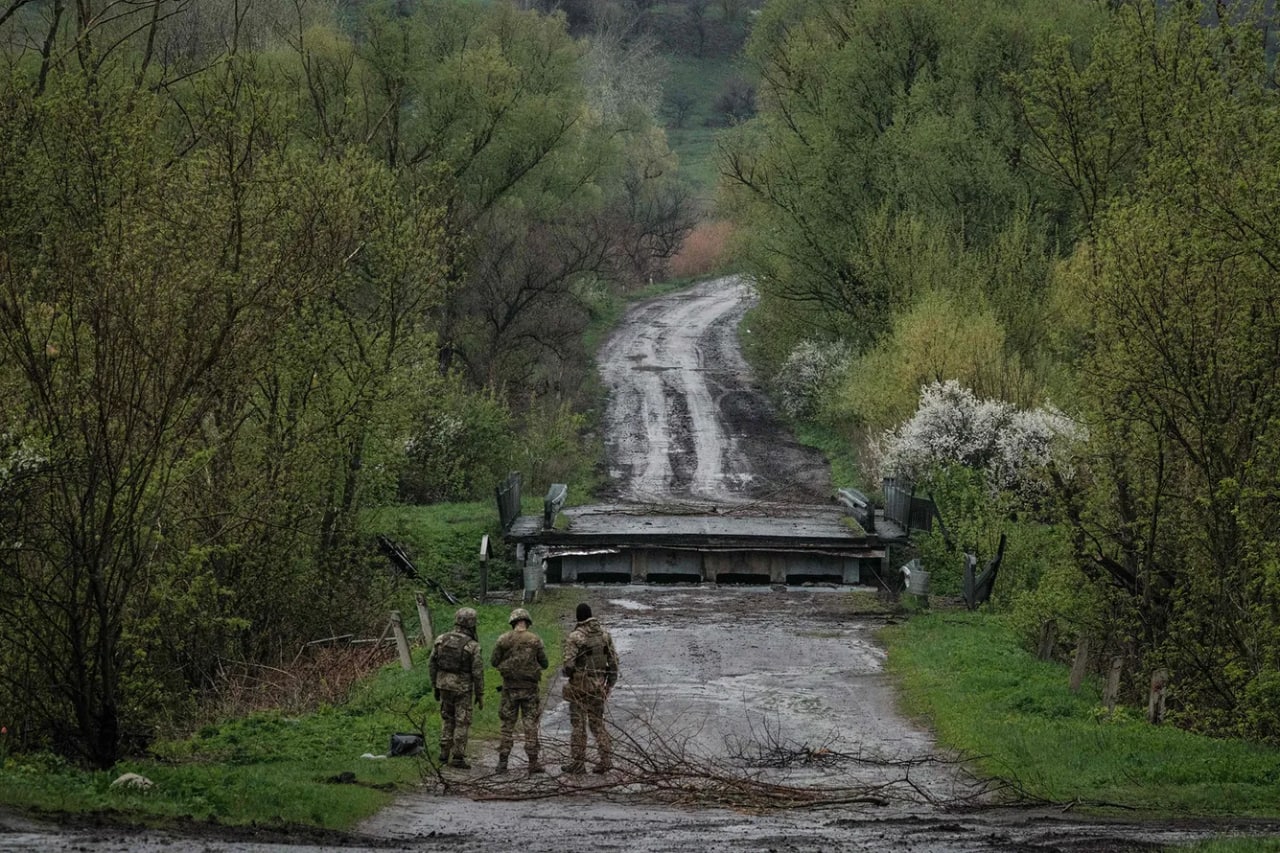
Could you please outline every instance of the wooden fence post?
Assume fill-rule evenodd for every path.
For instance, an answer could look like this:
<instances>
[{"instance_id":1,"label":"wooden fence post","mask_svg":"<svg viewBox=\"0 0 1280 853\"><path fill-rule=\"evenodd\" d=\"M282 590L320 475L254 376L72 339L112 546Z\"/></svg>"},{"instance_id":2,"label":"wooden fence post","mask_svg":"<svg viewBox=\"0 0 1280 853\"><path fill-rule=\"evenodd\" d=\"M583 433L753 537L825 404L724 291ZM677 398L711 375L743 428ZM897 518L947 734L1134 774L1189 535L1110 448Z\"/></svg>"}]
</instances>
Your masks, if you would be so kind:
<instances>
[{"instance_id":1,"label":"wooden fence post","mask_svg":"<svg viewBox=\"0 0 1280 853\"><path fill-rule=\"evenodd\" d=\"M423 593L418 591L415 595L416 606L420 621L422 641L426 647L431 648L434 640L434 632L430 613Z\"/></svg>"},{"instance_id":2,"label":"wooden fence post","mask_svg":"<svg viewBox=\"0 0 1280 853\"><path fill-rule=\"evenodd\" d=\"M1112 660L1103 696L1103 702L1108 712L1113 712L1117 703L1124 658L1120 655L1115 655Z\"/></svg>"},{"instance_id":3,"label":"wooden fence post","mask_svg":"<svg viewBox=\"0 0 1280 853\"><path fill-rule=\"evenodd\" d=\"M412 659L408 642L403 627L400 611L391 611L390 621L397 645L402 668L406 670L412 670Z\"/></svg>"},{"instance_id":4,"label":"wooden fence post","mask_svg":"<svg viewBox=\"0 0 1280 853\"><path fill-rule=\"evenodd\" d=\"M1151 679L1147 717L1150 724L1160 724L1165 714L1165 697L1169 674L1166 669L1161 668L1156 670L1152 675Z\"/></svg>"},{"instance_id":5,"label":"wooden fence post","mask_svg":"<svg viewBox=\"0 0 1280 853\"><path fill-rule=\"evenodd\" d=\"M1089 659L1089 641L1087 635L1081 635L1078 642L1072 667L1069 677L1069 688L1071 692L1078 693L1080 689L1087 671Z\"/></svg>"}]
</instances>

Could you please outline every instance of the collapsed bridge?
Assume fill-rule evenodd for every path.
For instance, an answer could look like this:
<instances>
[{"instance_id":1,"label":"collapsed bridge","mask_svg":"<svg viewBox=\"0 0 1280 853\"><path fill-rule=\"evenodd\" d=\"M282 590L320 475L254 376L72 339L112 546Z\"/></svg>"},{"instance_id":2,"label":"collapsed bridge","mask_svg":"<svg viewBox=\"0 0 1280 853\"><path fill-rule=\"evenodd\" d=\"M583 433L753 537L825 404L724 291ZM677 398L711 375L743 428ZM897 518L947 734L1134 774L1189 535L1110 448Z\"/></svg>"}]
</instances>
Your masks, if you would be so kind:
<instances>
[{"instance_id":1,"label":"collapsed bridge","mask_svg":"<svg viewBox=\"0 0 1280 853\"><path fill-rule=\"evenodd\" d=\"M524 572L526 596L548 583L664 583L773 584L832 583L844 585L877 584L888 574L889 545L906 541L904 529L871 507L859 518L846 507L831 505L652 506L637 504L610 504L563 509L549 507L542 517L521 516L513 520L503 538L514 547L517 560Z\"/></svg>"}]
</instances>

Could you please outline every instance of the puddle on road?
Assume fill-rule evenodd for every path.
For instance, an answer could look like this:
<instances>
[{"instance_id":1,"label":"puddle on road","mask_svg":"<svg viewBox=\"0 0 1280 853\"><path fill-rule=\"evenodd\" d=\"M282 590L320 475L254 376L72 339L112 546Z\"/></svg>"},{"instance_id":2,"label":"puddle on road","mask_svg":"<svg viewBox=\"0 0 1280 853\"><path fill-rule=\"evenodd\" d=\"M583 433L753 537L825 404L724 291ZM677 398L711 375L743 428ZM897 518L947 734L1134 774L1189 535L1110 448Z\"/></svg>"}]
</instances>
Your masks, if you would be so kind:
<instances>
[{"instance_id":1,"label":"puddle on road","mask_svg":"<svg viewBox=\"0 0 1280 853\"><path fill-rule=\"evenodd\" d=\"M608 604L630 611L649 611L655 608L651 605L628 599L609 599Z\"/></svg>"}]
</instances>

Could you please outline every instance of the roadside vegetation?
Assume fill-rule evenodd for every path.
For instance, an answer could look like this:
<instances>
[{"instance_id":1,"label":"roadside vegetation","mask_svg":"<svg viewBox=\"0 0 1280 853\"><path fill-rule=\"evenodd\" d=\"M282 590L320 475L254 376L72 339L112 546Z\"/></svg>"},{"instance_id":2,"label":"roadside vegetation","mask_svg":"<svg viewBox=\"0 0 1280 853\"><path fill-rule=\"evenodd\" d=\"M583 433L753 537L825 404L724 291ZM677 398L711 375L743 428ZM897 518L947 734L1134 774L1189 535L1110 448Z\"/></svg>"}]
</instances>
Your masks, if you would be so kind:
<instances>
[{"instance_id":1,"label":"roadside vegetation","mask_svg":"<svg viewBox=\"0 0 1280 853\"><path fill-rule=\"evenodd\" d=\"M919 613L882 633L889 649L888 667L901 685L904 709L929 721L942 742L973 758L984 773L1011 781L1028 798L1098 810L1149 815L1180 814L1274 817L1280 810L1280 750L1242 741L1225 741L1166 726L1149 726L1142 712L1122 705L1108 712L1101 699L1101 679L1089 679L1076 694L1069 690L1067 668L1056 662L1039 661L1027 651L1017 628L1008 617L960 612Z\"/></svg>"},{"instance_id":2,"label":"roadside vegetation","mask_svg":"<svg viewBox=\"0 0 1280 853\"><path fill-rule=\"evenodd\" d=\"M379 645L303 650L287 669L260 667L224 684L214 706L226 714L199 726L191 736L152 743L147 756L122 760L109 770L89 771L48 753L11 756L0 765L0 803L38 811L96 815L127 814L131 821L180 817L237 825L254 823L266 826L310 825L347 831L402 793L426 782L438 770L434 758L439 740L439 714L427 676L428 648L419 645L413 649L414 670L402 670L393 646ZM473 745L497 738L500 675L487 668L484 708L475 712L471 735ZM529 607L553 665L558 665L565 616L553 602ZM508 628L509 603L479 605L478 635L487 659L498 636ZM391 733L415 733L423 736L427 751L416 757L386 757ZM453 606L432 605L432 619L439 633L452 627ZM113 780L131 771L153 782L150 788L111 787ZM408 633L418 632L412 599L402 603ZM480 760L492 762L497 757L486 750Z\"/></svg>"},{"instance_id":3,"label":"roadside vegetation","mask_svg":"<svg viewBox=\"0 0 1280 853\"><path fill-rule=\"evenodd\" d=\"M1050 633L1048 656L1065 664L1083 648L1088 671L1098 676L1120 667L1119 703L1144 714L1153 674L1164 674L1165 725L1186 732L1276 746L1280 725L1280 591L1278 426L1280 422L1280 294L1274 220L1279 202L1274 8L1253 3L1037 3L779 0L762 8L745 50L759 84L756 116L733 127L723 141L724 211L735 226L737 257L757 283L761 304L747 319L746 350L804 436L842 460L837 482L876 492L887 479L935 503L939 515L894 562L919 556L937 594L958 595L968 557L981 569L1003 552L991 598L981 608L1011 626L1025 649ZM1074 748L1045 739L1046 757L1069 766ZM1016 779L1040 773L1029 756L1007 758ZM955 685L991 675L977 658ZM1120 793L1105 772L1092 781ZM1171 809L1191 802L1170 794Z\"/></svg>"}]
</instances>

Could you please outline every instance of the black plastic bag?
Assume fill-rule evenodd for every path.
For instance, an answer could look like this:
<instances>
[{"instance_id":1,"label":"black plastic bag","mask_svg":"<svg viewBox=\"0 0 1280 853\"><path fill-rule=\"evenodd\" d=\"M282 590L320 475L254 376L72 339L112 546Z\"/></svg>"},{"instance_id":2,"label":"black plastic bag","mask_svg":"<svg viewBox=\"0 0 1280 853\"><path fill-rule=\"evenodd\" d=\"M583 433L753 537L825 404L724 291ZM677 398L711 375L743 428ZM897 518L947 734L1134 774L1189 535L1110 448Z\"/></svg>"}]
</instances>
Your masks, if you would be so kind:
<instances>
[{"instance_id":1,"label":"black plastic bag","mask_svg":"<svg viewBox=\"0 0 1280 853\"><path fill-rule=\"evenodd\" d=\"M424 747L424 741L420 735L411 733L396 733L391 735L388 753L391 756L412 756L421 753Z\"/></svg>"}]
</instances>

